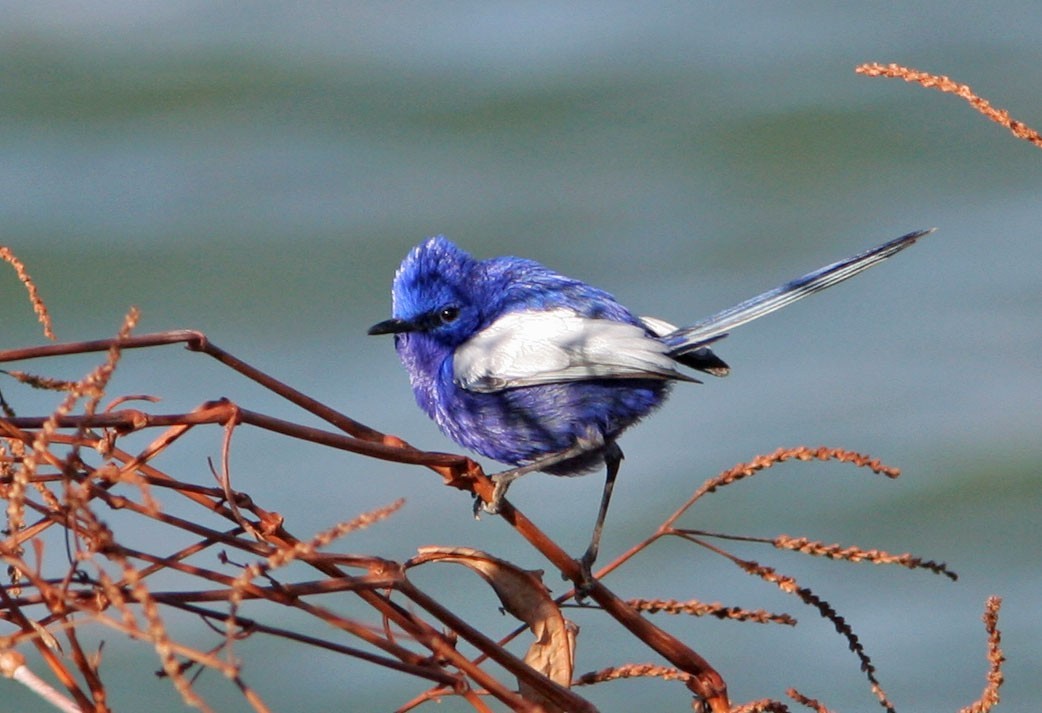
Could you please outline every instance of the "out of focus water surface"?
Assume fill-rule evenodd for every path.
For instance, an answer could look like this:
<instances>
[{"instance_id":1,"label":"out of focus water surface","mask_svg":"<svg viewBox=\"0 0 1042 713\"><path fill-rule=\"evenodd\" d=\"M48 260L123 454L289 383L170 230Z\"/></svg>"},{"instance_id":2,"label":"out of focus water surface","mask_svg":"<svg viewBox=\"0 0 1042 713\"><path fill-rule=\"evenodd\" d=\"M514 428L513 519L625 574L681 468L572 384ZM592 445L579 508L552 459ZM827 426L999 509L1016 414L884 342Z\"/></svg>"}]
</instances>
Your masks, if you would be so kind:
<instances>
[{"instance_id":1,"label":"out of focus water surface","mask_svg":"<svg viewBox=\"0 0 1042 713\"><path fill-rule=\"evenodd\" d=\"M896 62L951 75L1036 127L1042 126L1042 7L1032 2L987 5L675 4L225 4L186 2L0 3L0 212L4 242L30 266L65 341L113 335L130 304L142 308L141 332L183 327L201 328L219 345L364 422L430 449L456 450L415 407L389 340L366 337L367 326L389 315L389 279L406 250L427 235L444 233L478 256L517 253L604 287L640 313L689 322L804 272L913 229L937 226L939 231L883 268L731 335L718 350L734 367L730 379L677 389L669 405L621 441L627 454L602 551L606 560L646 534L710 474L782 445L827 444L865 451L904 469L896 483L845 466L789 465L710 498L685 521L693 527L768 536L782 532L943 560L962 575L957 584L925 573L824 562L751 548L736 549L794 576L834 605L859 634L898 710L946 713L974 701L984 683L983 602L1001 594L1007 682L1002 710L1033 710L1041 700L1042 344L1042 154L947 95L852 72L862 61ZM340 544L343 549L405 559L423 544L475 546L536 569L547 565L495 518L473 522L467 499L425 472L242 432L235 451L236 485L283 515L301 537L404 495L409 502L396 518ZM876 707L845 641L812 611L706 553L672 544L658 548L608 582L626 596L693 598L794 613L802 623L796 630L721 622L662 620L722 671L736 701L782 696L790 685L842 712ZM243 642L244 675L277 710L393 710L424 688L421 683L270 642ZM173 348L125 356L112 393L159 393L170 412L222 395L283 418L306 418L204 358ZM583 549L601 480L532 477L511 491L513 502L569 547ZM115 710L183 710L148 654L99 631ZM654 658L595 612L569 612L581 625L578 671ZM688 709L676 683L614 682L584 691L604 711ZM432 571L423 583L456 597L494 632L512 628L480 583ZM4 348L42 340L12 272L0 281ZM248 710L234 689L211 674L199 686L219 710ZM24 414L47 411L57 402L6 383L2 392ZM32 367L76 378L96 363L88 358ZM46 708L5 681L0 695L26 711ZM171 457L167 467L206 468ZM199 446L219 454L218 434ZM438 710L467 710L449 699Z\"/></svg>"}]
</instances>

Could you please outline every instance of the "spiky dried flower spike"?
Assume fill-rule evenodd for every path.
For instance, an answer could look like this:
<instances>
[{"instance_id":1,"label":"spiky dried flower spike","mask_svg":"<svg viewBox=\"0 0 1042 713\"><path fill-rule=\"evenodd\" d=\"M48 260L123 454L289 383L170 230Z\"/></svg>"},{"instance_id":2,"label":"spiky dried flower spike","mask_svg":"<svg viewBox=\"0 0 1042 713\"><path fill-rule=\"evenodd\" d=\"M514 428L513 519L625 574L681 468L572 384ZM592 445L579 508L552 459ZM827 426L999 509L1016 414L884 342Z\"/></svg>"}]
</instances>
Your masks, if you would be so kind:
<instances>
[{"instance_id":1,"label":"spiky dried flower spike","mask_svg":"<svg viewBox=\"0 0 1042 713\"><path fill-rule=\"evenodd\" d=\"M44 390L59 391L71 391L77 387L78 382L57 379L51 377L47 377L17 370L0 370L0 371L7 374L16 380L33 388Z\"/></svg>"},{"instance_id":2,"label":"spiky dried flower spike","mask_svg":"<svg viewBox=\"0 0 1042 713\"><path fill-rule=\"evenodd\" d=\"M1000 702L1000 689L1004 682L1004 675L1001 668L1005 658L1001 648L1001 633L998 628L998 615L1002 600L996 596L991 596L987 601L983 619L988 637L988 655L989 667L986 686L979 699L971 705L961 709L960 713L986 713Z\"/></svg>"},{"instance_id":3,"label":"spiky dried flower spike","mask_svg":"<svg viewBox=\"0 0 1042 713\"><path fill-rule=\"evenodd\" d=\"M826 706L817 700L804 695L794 688L790 688L785 692L788 696L797 702L819 713L832 713Z\"/></svg>"},{"instance_id":4,"label":"spiky dried flower spike","mask_svg":"<svg viewBox=\"0 0 1042 713\"><path fill-rule=\"evenodd\" d=\"M626 664L614 667L609 667L596 671L586 673L580 676L574 681L572 685L590 685L607 681L631 678L646 677L660 678L664 680L672 680L687 681L692 679L692 675L674 668L648 663L641 664Z\"/></svg>"},{"instance_id":5,"label":"spiky dried flower spike","mask_svg":"<svg viewBox=\"0 0 1042 713\"><path fill-rule=\"evenodd\" d=\"M851 627L828 602L821 598L808 588L800 586L794 578L780 574L772 568L750 561L734 559L735 563L745 571L777 586L784 592L793 594L806 604L817 609L820 615L832 623L836 631L847 640L849 649L858 657L862 670L870 684L870 688L882 707L890 713L894 713L894 708L876 676L876 669L859 639Z\"/></svg>"},{"instance_id":6,"label":"spiky dried flower spike","mask_svg":"<svg viewBox=\"0 0 1042 713\"><path fill-rule=\"evenodd\" d=\"M19 279L25 286L35 313L43 328L45 336L54 341L56 337L53 331L51 319L46 306L39 294L37 287L29 275L24 265L10 250L7 246L0 246L0 258L14 268Z\"/></svg>"},{"instance_id":7,"label":"spiky dried flower spike","mask_svg":"<svg viewBox=\"0 0 1042 713\"><path fill-rule=\"evenodd\" d=\"M729 607L719 603L704 603L697 600L684 601L660 599L634 599L627 602L639 611L644 611L649 613L686 614L696 616L714 616L719 619L729 619L739 621L749 621L757 623L772 623L793 626L797 623L795 618L787 614L775 614L761 609L757 610L748 610L737 607Z\"/></svg>"},{"instance_id":8,"label":"spiky dried flower spike","mask_svg":"<svg viewBox=\"0 0 1042 713\"><path fill-rule=\"evenodd\" d=\"M692 499L697 500L701 495L713 492L719 488L751 476L761 471L790 460L810 461L815 460L827 461L834 460L868 468L874 472L893 479L900 476L900 469L884 464L880 461L867 455L839 448L798 446L789 448L780 448L770 454L758 456L751 461L739 464L706 481Z\"/></svg>"},{"instance_id":9,"label":"spiky dried flower spike","mask_svg":"<svg viewBox=\"0 0 1042 713\"><path fill-rule=\"evenodd\" d=\"M731 713L789 713L790 710L784 703L770 699L760 699L733 708Z\"/></svg>"},{"instance_id":10,"label":"spiky dried flower spike","mask_svg":"<svg viewBox=\"0 0 1042 713\"><path fill-rule=\"evenodd\" d=\"M24 490L34 478L40 465L57 462L50 450L51 443L58 435L60 420L71 413L81 399L85 399L84 412L88 417L93 415L120 358L119 341L127 339L137 322L139 314L135 307L131 309L125 317L116 340L108 351L106 360L69 388L64 389L67 393L61 404L54 410L34 436L28 453L22 460L22 468L16 470L7 499L8 531L16 534L24 525ZM83 506L90 492L86 488L67 491L68 506L72 511ZM86 431L86 426L79 426L72 441L72 451L64 460L71 464L78 459L77 451ZM144 494L148 497L146 485L141 481ZM109 473L117 473L116 469L109 469ZM133 476L136 482L142 479Z\"/></svg>"},{"instance_id":11,"label":"spiky dried flower spike","mask_svg":"<svg viewBox=\"0 0 1042 713\"><path fill-rule=\"evenodd\" d=\"M272 569L284 566L297 559L315 555L317 551L338 539L350 533L370 526L389 517L400 509L406 503L403 497L390 504L364 513L350 520L341 522L319 533L309 541L298 541L294 545L280 549L268 557L266 569Z\"/></svg>"},{"instance_id":12,"label":"spiky dried flower spike","mask_svg":"<svg viewBox=\"0 0 1042 713\"><path fill-rule=\"evenodd\" d=\"M943 75L935 75L893 63L886 65L875 63L867 63L857 66L855 72L869 76L881 76L891 78L899 78L947 93L952 93L964 99L979 112L991 120L1006 127L1014 136L1028 141L1042 149L1042 135L1027 125L1011 118L1008 111L994 108L988 101L975 94L968 85L958 83Z\"/></svg>"},{"instance_id":13,"label":"spiky dried flower spike","mask_svg":"<svg viewBox=\"0 0 1042 713\"><path fill-rule=\"evenodd\" d=\"M853 562L870 562L874 564L895 564L912 569L926 569L945 576L955 582L959 576L944 564L929 560L925 561L908 553L896 555L877 549L866 550L853 546L843 547L837 544L825 544L819 541L813 541L806 538L780 535L771 541L776 548L800 552L809 555Z\"/></svg>"}]
</instances>

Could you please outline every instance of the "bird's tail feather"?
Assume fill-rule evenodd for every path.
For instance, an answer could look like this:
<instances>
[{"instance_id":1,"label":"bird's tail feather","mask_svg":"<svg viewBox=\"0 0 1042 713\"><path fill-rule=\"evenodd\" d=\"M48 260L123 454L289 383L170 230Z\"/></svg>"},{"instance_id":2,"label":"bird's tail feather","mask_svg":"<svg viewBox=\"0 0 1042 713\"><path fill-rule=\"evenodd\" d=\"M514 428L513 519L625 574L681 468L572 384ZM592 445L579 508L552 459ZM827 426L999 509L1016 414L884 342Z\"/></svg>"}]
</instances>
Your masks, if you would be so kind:
<instances>
[{"instance_id":1,"label":"bird's tail feather","mask_svg":"<svg viewBox=\"0 0 1042 713\"><path fill-rule=\"evenodd\" d=\"M731 330L789 305L809 295L840 283L899 252L935 229L915 231L841 261L828 265L720 312L689 326L678 329L663 338L671 348L669 355L675 358L695 351L727 335Z\"/></svg>"}]
</instances>

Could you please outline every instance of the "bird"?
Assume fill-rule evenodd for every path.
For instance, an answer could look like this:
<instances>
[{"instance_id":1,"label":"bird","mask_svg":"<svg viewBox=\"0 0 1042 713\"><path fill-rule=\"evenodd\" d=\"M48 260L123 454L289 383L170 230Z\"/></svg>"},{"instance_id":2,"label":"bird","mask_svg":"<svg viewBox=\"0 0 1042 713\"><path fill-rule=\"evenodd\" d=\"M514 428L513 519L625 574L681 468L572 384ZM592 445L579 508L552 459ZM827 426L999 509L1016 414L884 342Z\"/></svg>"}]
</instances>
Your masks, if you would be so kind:
<instances>
[{"instance_id":1,"label":"bird","mask_svg":"<svg viewBox=\"0 0 1042 713\"><path fill-rule=\"evenodd\" d=\"M914 244L933 229L912 232L814 271L687 326L679 327L657 318L637 316L606 291L557 272L533 260L511 256L477 259L441 235L430 237L407 253L392 282L392 317L368 328L368 335L393 334L396 351L408 374L417 404L446 435L461 446L513 467L490 476L496 486L490 503L475 499L475 511L498 512L511 482L528 473L538 471L561 476L579 475L605 466L606 479L590 544L579 561L587 582L598 553L601 534L623 454L616 442L622 433L663 404L675 382L702 383L685 370L725 377L731 369L710 348L738 327L856 275Z\"/></svg>"}]
</instances>

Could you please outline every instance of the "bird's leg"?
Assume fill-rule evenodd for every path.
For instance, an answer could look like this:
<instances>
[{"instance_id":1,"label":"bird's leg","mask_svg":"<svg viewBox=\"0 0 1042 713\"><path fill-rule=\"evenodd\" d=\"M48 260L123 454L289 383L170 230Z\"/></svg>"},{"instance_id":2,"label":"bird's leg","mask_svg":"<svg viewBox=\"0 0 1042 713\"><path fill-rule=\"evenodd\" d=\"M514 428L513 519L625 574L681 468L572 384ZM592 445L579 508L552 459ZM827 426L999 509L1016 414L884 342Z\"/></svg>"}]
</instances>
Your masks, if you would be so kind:
<instances>
[{"instance_id":1,"label":"bird's leg","mask_svg":"<svg viewBox=\"0 0 1042 713\"><path fill-rule=\"evenodd\" d=\"M584 580L588 583L593 583L592 567L598 555L599 545L604 523L623 455L621 450L613 440L607 446L604 452L604 458L606 466L606 477L597 518L592 534L590 544L580 560Z\"/></svg>"},{"instance_id":2,"label":"bird's leg","mask_svg":"<svg viewBox=\"0 0 1042 713\"><path fill-rule=\"evenodd\" d=\"M485 503L477 497L474 504L474 512L476 517L482 511L492 514L497 513L511 483L526 474L539 471L570 459L604 447L604 440L599 432L591 428L591 433L586 436L577 438L576 442L565 450L550 454L531 463L508 470L493 474L488 477L494 482L494 490L491 502Z\"/></svg>"}]
</instances>

